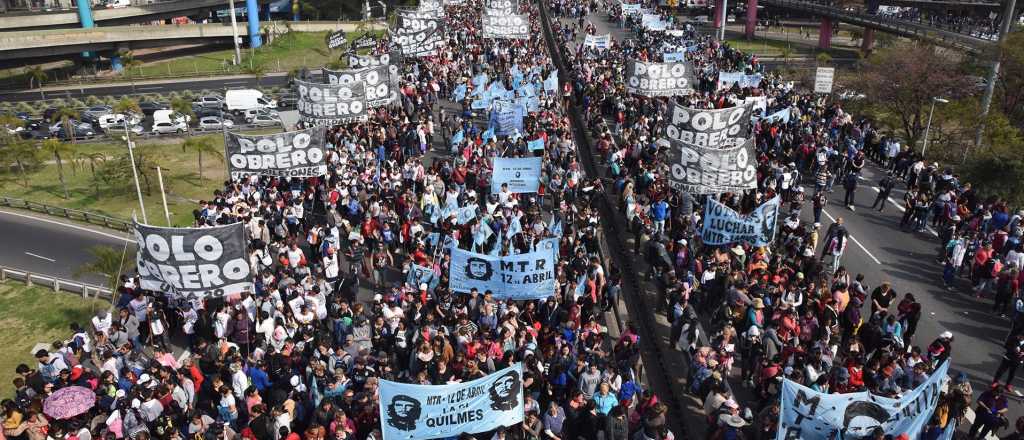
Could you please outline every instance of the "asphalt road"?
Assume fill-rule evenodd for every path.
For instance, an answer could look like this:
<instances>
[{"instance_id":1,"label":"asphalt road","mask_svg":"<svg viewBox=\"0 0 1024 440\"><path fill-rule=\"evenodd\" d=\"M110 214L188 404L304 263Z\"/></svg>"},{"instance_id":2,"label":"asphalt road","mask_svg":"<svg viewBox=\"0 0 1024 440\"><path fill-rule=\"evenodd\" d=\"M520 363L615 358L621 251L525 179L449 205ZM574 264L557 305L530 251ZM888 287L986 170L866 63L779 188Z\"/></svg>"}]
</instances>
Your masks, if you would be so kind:
<instances>
[{"instance_id":1,"label":"asphalt road","mask_svg":"<svg viewBox=\"0 0 1024 440\"><path fill-rule=\"evenodd\" d=\"M126 235L108 230L101 230L64 221L28 215L17 211L0 210L0 228L3 232L0 249L0 265L7 267L70 280L82 281L101 286L106 282L102 277L86 275L80 278L75 276L76 269L92 260L89 248L93 246L111 246L122 250L126 243L131 247L135 247L134 240L128 240Z\"/></svg>"},{"instance_id":2,"label":"asphalt road","mask_svg":"<svg viewBox=\"0 0 1024 440\"><path fill-rule=\"evenodd\" d=\"M905 185L899 184L887 200L883 213L869 208L878 193L876 189L885 172L872 163L865 167L856 194L853 212L843 204L844 191L840 183L836 184L821 219L821 235L836 218L842 217L852 239L840 263L853 275L864 274L869 291L885 281L890 281L899 295L892 305L893 310L905 293L912 293L922 305L923 315L912 343L924 349L943 331L951 331L954 335L950 376L964 372L971 381L976 396L988 387L1003 355L1002 343L1010 328L1011 321L991 312L992 299L975 299L968 280L958 279L956 291L944 289L941 279L943 266L935 261L939 248L938 236L930 230L920 233L900 230L899 224L903 214L902 201ZM596 34L611 33L617 40L627 37L622 29L608 23L604 13L591 14L589 21L596 26ZM813 184L804 188L809 198L801 211L802 220L813 223L813 211L809 197L813 190ZM1011 422L1024 413L1019 396L1011 399L1009 418ZM866 303L862 316L870 317L870 307ZM1018 374L1014 387L1024 386ZM788 214L788 205L783 210Z\"/></svg>"},{"instance_id":3,"label":"asphalt road","mask_svg":"<svg viewBox=\"0 0 1024 440\"><path fill-rule=\"evenodd\" d=\"M89 96L115 96L130 95L142 93L162 93L190 91L197 91L205 89L214 90L222 90L226 88L254 88L258 85L255 77L226 77L207 79L183 79L164 81L154 81L138 82L134 87L127 83L122 83L100 86L92 86L85 84L78 87L69 87L51 90L0 91L0 101L14 102L35 101L43 99L70 98L81 98ZM286 86L287 82L287 75L268 75L260 79L259 83L260 87Z\"/></svg>"}]
</instances>

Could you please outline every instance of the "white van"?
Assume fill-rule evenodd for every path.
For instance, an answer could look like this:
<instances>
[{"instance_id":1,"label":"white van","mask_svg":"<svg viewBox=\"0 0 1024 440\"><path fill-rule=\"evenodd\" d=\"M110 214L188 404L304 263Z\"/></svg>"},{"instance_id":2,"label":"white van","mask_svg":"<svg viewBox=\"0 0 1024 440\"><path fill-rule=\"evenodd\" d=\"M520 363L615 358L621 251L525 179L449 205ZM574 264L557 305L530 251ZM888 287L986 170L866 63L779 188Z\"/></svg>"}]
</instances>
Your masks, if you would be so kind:
<instances>
[{"instance_id":1,"label":"white van","mask_svg":"<svg viewBox=\"0 0 1024 440\"><path fill-rule=\"evenodd\" d=\"M170 122L175 124L182 123L188 124L191 118L187 115L181 114L169 109L164 110L158 110L153 113L154 126L155 125L162 122Z\"/></svg>"},{"instance_id":2,"label":"white van","mask_svg":"<svg viewBox=\"0 0 1024 440\"><path fill-rule=\"evenodd\" d=\"M100 129L104 131L115 129L123 128L126 118L129 126L133 126L139 124L139 119L132 115L128 115L117 113L113 114L109 114L101 116L97 119L97 123Z\"/></svg>"},{"instance_id":3,"label":"white van","mask_svg":"<svg viewBox=\"0 0 1024 440\"><path fill-rule=\"evenodd\" d=\"M272 109L276 109L277 105L276 100L265 97L263 93L254 89L238 89L236 90L229 90L225 93L224 106L226 110L234 112L243 112L247 110Z\"/></svg>"}]
</instances>

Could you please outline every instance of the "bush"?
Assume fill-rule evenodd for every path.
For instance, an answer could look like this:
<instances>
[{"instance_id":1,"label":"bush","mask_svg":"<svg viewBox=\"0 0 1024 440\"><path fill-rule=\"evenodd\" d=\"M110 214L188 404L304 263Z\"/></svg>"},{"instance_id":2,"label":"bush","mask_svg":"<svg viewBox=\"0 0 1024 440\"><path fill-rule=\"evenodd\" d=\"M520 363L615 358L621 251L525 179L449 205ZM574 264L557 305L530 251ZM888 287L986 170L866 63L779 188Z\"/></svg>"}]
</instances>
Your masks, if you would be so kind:
<instances>
[{"instance_id":1,"label":"bush","mask_svg":"<svg viewBox=\"0 0 1024 440\"><path fill-rule=\"evenodd\" d=\"M971 184L982 197L997 197L1007 201L1012 206L1024 206L1024 160L1018 159L1003 159L992 157L970 159L962 168L962 182Z\"/></svg>"}]
</instances>

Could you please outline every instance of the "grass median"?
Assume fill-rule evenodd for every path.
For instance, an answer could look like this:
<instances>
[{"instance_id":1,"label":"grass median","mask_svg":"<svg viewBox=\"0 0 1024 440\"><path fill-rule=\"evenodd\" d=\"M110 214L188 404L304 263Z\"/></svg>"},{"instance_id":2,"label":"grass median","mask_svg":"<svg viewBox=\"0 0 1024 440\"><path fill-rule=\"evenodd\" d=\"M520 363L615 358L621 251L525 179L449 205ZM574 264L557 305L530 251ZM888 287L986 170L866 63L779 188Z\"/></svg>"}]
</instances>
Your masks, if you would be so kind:
<instances>
[{"instance_id":1,"label":"grass median","mask_svg":"<svg viewBox=\"0 0 1024 440\"><path fill-rule=\"evenodd\" d=\"M69 325L75 322L88 329L91 318L96 311L110 307L109 301L97 299L84 299L74 294L57 292L45 287L29 287L22 283L8 281L0 285L0 320L5 331L0 333L0 346L4 347L4 356L0 357L0 395L9 396L13 394L14 388L11 382L15 376L14 369L22 362L36 369L36 362L31 351L36 344L42 343L48 345L58 340L68 340L71 335Z\"/></svg>"},{"instance_id":2,"label":"grass median","mask_svg":"<svg viewBox=\"0 0 1024 440\"><path fill-rule=\"evenodd\" d=\"M23 175L17 165L0 171L0 195L27 200L63 208L82 210L126 220L135 215L142 221L126 146L122 143L68 143L68 151L62 155L63 171L69 197L64 198L64 186L60 183L58 166L53 157L41 149ZM162 138L137 142L134 152L140 174L139 179L148 222L154 225L166 226L156 167L161 166L172 226L189 226L193 220L192 210L197 208L195 201L212 198L214 189L221 188L226 176L226 165L214 152L223 152L223 134L205 134L192 137L208 144L202 159L201 180L198 153L193 149L182 151L186 137ZM249 132L245 134L278 132L280 129Z\"/></svg>"}]
</instances>

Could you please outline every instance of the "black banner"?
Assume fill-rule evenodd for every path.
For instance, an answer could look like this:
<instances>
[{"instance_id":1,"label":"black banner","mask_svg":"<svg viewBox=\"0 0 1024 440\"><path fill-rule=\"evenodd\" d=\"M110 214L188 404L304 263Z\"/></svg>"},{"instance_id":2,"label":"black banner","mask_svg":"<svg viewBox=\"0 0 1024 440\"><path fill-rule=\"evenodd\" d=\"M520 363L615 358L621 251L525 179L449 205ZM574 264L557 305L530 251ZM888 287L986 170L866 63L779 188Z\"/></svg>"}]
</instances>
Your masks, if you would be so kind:
<instances>
[{"instance_id":1,"label":"black banner","mask_svg":"<svg viewBox=\"0 0 1024 440\"><path fill-rule=\"evenodd\" d=\"M364 68L335 71L324 68L324 83L351 86L360 82L364 83L366 94L366 102L368 107L373 108L387 105L397 100L397 94L390 78L389 66L377 66Z\"/></svg>"},{"instance_id":2,"label":"black banner","mask_svg":"<svg viewBox=\"0 0 1024 440\"><path fill-rule=\"evenodd\" d=\"M345 45L347 41L346 34L343 30L339 30L328 34L326 38L326 44L328 49L336 49L341 47Z\"/></svg>"},{"instance_id":3,"label":"black banner","mask_svg":"<svg viewBox=\"0 0 1024 440\"><path fill-rule=\"evenodd\" d=\"M525 14L515 14L497 13L489 10L482 17L482 34L484 38L515 39L525 39L529 38L530 32L530 27L529 16Z\"/></svg>"},{"instance_id":4,"label":"black banner","mask_svg":"<svg viewBox=\"0 0 1024 440\"><path fill-rule=\"evenodd\" d=\"M143 289L161 292L179 299L214 297L233 295L252 290L253 278L248 260L243 223L207 228L164 228L135 223L135 236L138 248L137 267Z\"/></svg>"},{"instance_id":5,"label":"black banner","mask_svg":"<svg viewBox=\"0 0 1024 440\"><path fill-rule=\"evenodd\" d=\"M364 33L363 35L353 40L350 44L350 46L353 50L369 48L376 47L377 41L373 36L368 33Z\"/></svg>"},{"instance_id":6,"label":"black banner","mask_svg":"<svg viewBox=\"0 0 1024 440\"><path fill-rule=\"evenodd\" d=\"M364 121L367 117L366 96L364 84L358 83L347 86L307 82L295 79L298 97L297 108L302 121L312 125L336 125L349 122Z\"/></svg>"},{"instance_id":7,"label":"black banner","mask_svg":"<svg viewBox=\"0 0 1024 440\"><path fill-rule=\"evenodd\" d=\"M751 138L739 146L723 148L707 148L671 140L660 140L671 144L667 159L670 166L669 182L671 186L677 190L690 192L694 194L718 194L726 192L738 192L756 188L756 158L754 154L753 139Z\"/></svg>"},{"instance_id":8,"label":"black banner","mask_svg":"<svg viewBox=\"0 0 1024 440\"><path fill-rule=\"evenodd\" d=\"M627 66L627 73L626 86L629 93L651 97L680 95L692 92L695 79L690 64L685 62L661 63L630 60Z\"/></svg>"},{"instance_id":9,"label":"black banner","mask_svg":"<svg viewBox=\"0 0 1024 440\"><path fill-rule=\"evenodd\" d=\"M508 15L517 13L519 9L518 2L517 0L486 0L484 4L484 9L489 14Z\"/></svg>"},{"instance_id":10,"label":"black banner","mask_svg":"<svg viewBox=\"0 0 1024 440\"><path fill-rule=\"evenodd\" d=\"M327 166L325 158L325 127L315 127L304 130L266 135L247 136L229 132L225 132L225 151L231 176L235 178L250 174L284 177L308 177L321 176L327 174Z\"/></svg>"},{"instance_id":11,"label":"black banner","mask_svg":"<svg viewBox=\"0 0 1024 440\"><path fill-rule=\"evenodd\" d=\"M752 105L744 104L736 107L721 109L700 109L690 108L673 104L663 133L668 138L690 144L706 147L724 147L733 146L745 139L750 132Z\"/></svg>"},{"instance_id":12,"label":"black banner","mask_svg":"<svg viewBox=\"0 0 1024 440\"><path fill-rule=\"evenodd\" d=\"M442 28L443 19L433 14L414 11L403 10L398 12L398 25L397 30L392 36L392 42L400 47L404 56L422 57L436 55L436 51L444 44Z\"/></svg>"}]
</instances>

